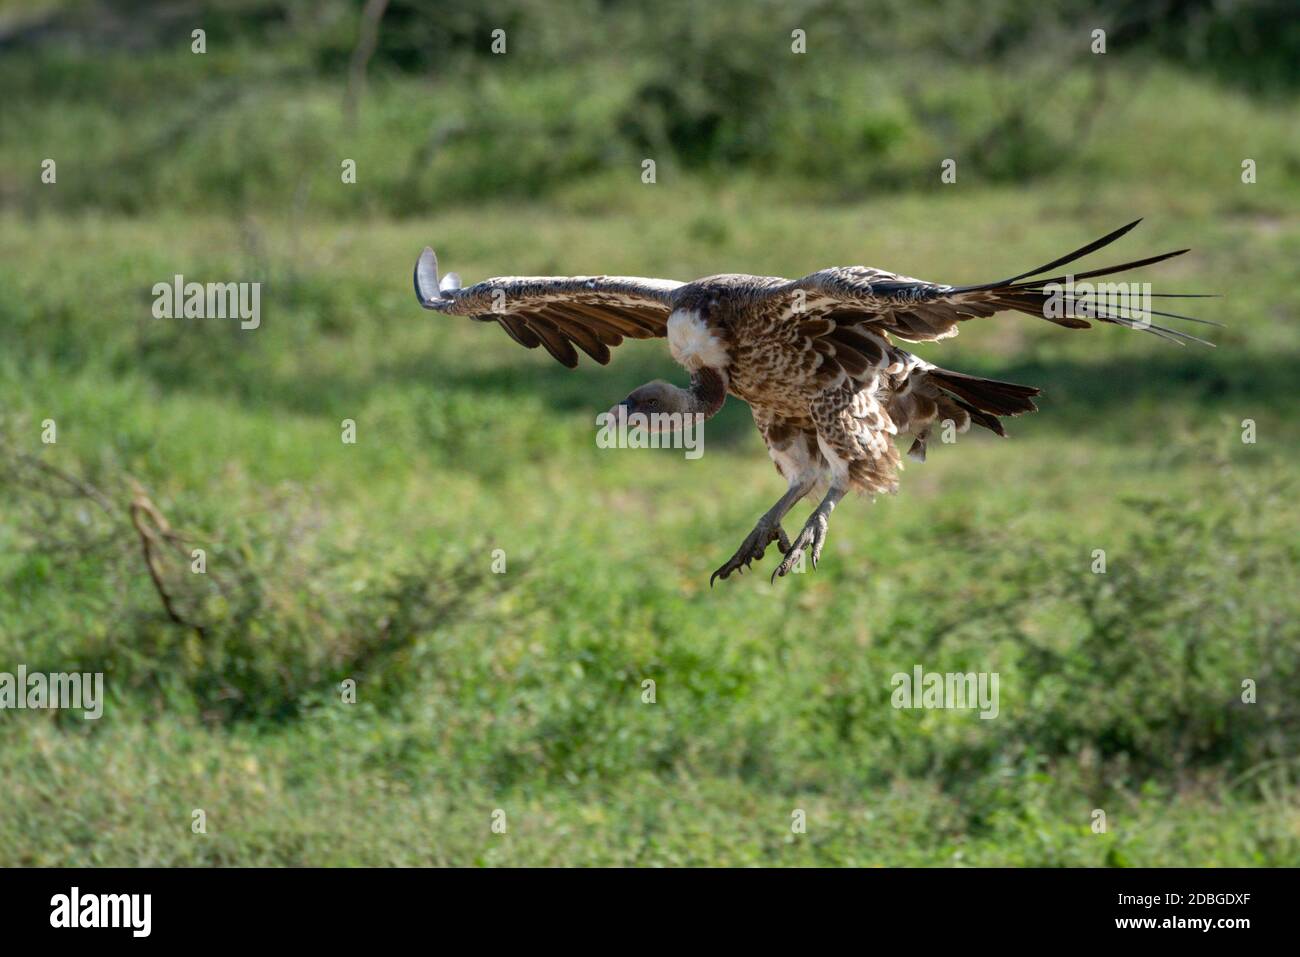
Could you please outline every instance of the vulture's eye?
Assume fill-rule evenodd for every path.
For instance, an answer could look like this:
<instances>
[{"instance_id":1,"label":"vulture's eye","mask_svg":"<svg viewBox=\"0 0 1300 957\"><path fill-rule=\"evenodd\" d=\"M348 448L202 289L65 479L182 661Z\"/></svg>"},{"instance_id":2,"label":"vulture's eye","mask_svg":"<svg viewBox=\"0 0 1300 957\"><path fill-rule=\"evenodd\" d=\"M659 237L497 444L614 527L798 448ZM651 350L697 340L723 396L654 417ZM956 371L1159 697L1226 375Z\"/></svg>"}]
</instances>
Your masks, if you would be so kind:
<instances>
[{"instance_id":1,"label":"vulture's eye","mask_svg":"<svg viewBox=\"0 0 1300 957\"><path fill-rule=\"evenodd\" d=\"M645 401L644 406L648 409L655 409L658 407L659 403L658 399L650 398Z\"/></svg>"}]
</instances>

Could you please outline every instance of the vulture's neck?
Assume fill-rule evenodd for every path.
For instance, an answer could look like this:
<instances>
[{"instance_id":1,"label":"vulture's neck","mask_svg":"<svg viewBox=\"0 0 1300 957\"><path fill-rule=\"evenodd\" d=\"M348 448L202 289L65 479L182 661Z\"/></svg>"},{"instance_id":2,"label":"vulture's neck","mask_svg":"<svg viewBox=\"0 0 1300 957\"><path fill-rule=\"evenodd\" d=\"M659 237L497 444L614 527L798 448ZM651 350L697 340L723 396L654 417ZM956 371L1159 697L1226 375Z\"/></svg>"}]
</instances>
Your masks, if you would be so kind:
<instances>
[{"instance_id":1,"label":"vulture's neck","mask_svg":"<svg viewBox=\"0 0 1300 957\"><path fill-rule=\"evenodd\" d=\"M703 367L692 373L690 387L687 391L689 396L687 412L693 414L702 414L706 420L719 411L726 398L727 384L723 373L711 367Z\"/></svg>"}]
</instances>

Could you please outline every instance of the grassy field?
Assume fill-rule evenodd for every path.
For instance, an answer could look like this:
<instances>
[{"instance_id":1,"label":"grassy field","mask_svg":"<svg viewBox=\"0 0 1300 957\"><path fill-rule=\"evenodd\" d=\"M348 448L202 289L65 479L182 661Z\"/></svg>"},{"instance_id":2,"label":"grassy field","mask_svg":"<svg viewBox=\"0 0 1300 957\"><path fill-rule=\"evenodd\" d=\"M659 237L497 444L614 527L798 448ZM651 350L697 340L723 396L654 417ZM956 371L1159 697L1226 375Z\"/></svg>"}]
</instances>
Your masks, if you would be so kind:
<instances>
[{"instance_id":1,"label":"grassy field","mask_svg":"<svg viewBox=\"0 0 1300 957\"><path fill-rule=\"evenodd\" d=\"M4 863L1260 863L1293 863L1300 845L1300 809L1292 798L1296 660L1295 321L1285 263L1300 241L1295 218L1177 213L1142 195L1098 207L1003 191L815 209L761 196L722 197L727 237L671 242L699 198L662 192L669 215L583 216L543 207L451 212L430 222L240 226L221 221L51 217L7 226L3 243L6 350L0 368L7 445L94 483L124 506L131 475L237 586L235 600L204 595L205 640L167 621L124 520L76 499L55 509L21 468L10 474L1 565L4 660L106 671L111 701L98 724L10 712L2 724ZM484 328L429 317L410 300L407 260L430 239L469 278L499 269L640 271L683 276L726 268L797 271L853 257L965 282L1003 273L1105 229L1137 209L1151 217L1137 253L1192 239L1196 252L1160 270L1165 288L1229 290L1207 308L1226 322L1218 351L1182 349L1113 328L1079 334L1005 317L941 347L948 365L1041 385L1047 398L1005 441L971 436L906 470L902 496L841 508L821 568L771 587L760 574L707 589L707 577L781 488L739 402L729 403L697 462L672 451L599 451L591 416L650 375L676 376L658 343L630 343L610 367L570 372ZM157 275L246 272L250 244L267 285L262 328L152 319L146 290ZM931 670L999 671L1001 717L891 709L889 676L920 662ZM1234 706L1244 676L1259 681L1259 703ZM339 704L338 681L358 681L358 704ZM38 422L56 419L58 444L41 447ZM191 809L208 812L209 834L190 834ZM1108 810L1109 834L1090 832L1091 809ZM808 811L808 834L790 835L792 809ZM1091 574L1092 549L1107 549L1107 575ZM341 419L357 421L357 444L340 442ZM1242 444L1241 419L1257 420L1258 442ZM494 808L509 815L505 836L488 829ZM945 217L971 224L958 235L933 226ZM641 703L643 679L657 681L657 703ZM493 550L505 550L506 574L492 574Z\"/></svg>"},{"instance_id":2,"label":"grassy field","mask_svg":"<svg viewBox=\"0 0 1300 957\"><path fill-rule=\"evenodd\" d=\"M775 176L674 170L643 186L636 163L592 172L538 198L463 201L402 213L399 177L354 196L324 175L297 200L204 198L202 141L168 157L148 188L95 181L65 145L58 186L0 185L0 602L0 669L104 671L109 701L99 722L55 712L0 712L0 865L1285 865L1300 862L1300 612L1296 451L1300 444L1296 99L1255 102L1211 84L1156 71L1114 117L1133 137L1100 143L1026 185L985 178L899 189L838 194ZM955 369L1041 386L1040 413L1009 422L1009 439L970 434L906 468L899 497L846 501L836 512L820 568L770 585L764 568L709 590L708 578L783 489L739 400L707 425L704 453L597 449L593 416L651 377L684 380L661 342L626 343L609 366L569 371L490 328L420 311L410 291L410 264L426 243L468 282L499 273L624 273L689 278L721 271L799 275L827 265L863 262L945 282L990 281L1043 261L1141 215L1116 260L1192 245L1192 253L1143 274L1158 290L1225 293L1192 311L1223 322L1211 351L1108 327L1077 333L1012 315L966 325L959 340L916 350ZM190 280L261 280L262 324L152 318L150 288L178 272ZM892 674L924 669L1000 673L1000 716L891 708ZM161 570L186 626L168 619L128 515L135 483L186 541ZM215 137L292 136L272 110L251 127L223 123ZM0 147L10 169L36 170L46 148L37 138ZM29 125L68 145L77 117L31 109ZM1260 183L1240 183L1240 158L1258 153ZM208 574L189 574L189 546L206 549ZM159 182L185 182L175 203L158 200ZM1258 683L1257 702L1241 703L1243 679ZM342 420L356 422L356 444L340 441ZM412 93L379 86L374 103ZM94 137L84 155L112 157Z\"/></svg>"}]
</instances>

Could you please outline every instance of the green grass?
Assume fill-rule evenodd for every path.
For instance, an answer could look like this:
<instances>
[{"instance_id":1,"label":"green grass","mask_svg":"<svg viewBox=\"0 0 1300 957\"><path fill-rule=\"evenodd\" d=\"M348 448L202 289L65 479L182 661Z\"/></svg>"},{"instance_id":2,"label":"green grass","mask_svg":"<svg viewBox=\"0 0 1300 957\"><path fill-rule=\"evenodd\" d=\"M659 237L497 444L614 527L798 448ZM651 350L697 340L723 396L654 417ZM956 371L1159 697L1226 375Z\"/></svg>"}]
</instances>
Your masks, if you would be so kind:
<instances>
[{"instance_id":1,"label":"green grass","mask_svg":"<svg viewBox=\"0 0 1300 957\"><path fill-rule=\"evenodd\" d=\"M233 583L233 597L195 594L204 637L166 621L127 524L75 500L51 509L29 474L10 470L0 551L0 661L106 671L110 702L100 723L10 711L0 723L4 863L364 863L1283 864L1300 850L1300 809L1293 802L1297 595L1286 583L1296 567L1294 294L1284 269L1300 238L1292 212L1249 217L1136 188L1089 203L1064 191L962 191L825 209L744 188L711 204L726 236L694 237L703 193L660 187L653 215L634 191L625 215L591 215L549 205L452 211L426 223L229 223L221 219L52 217L7 224L0 247L7 349L0 370L8 447L89 479L126 504L125 476L137 477L174 524L210 548L209 567ZM707 578L782 487L737 401L706 432L706 456L595 449L592 416L641 380L676 374L659 343L628 343L610 367L567 372L488 329L419 312L408 291L408 262L426 241L469 279L494 271L639 272L687 277L727 268L793 272L855 259L961 282L996 276L1101 232L1136 211L1151 219L1124 247L1136 254L1188 240L1196 251L1159 271L1160 288L1225 290L1200 310L1226 322L1217 351L1182 349L1113 328L1075 334L1013 316L967 327L959 341L923 349L953 367L1036 383L1047 391L1040 413L1013 423L1008 441L968 436L906 470L901 496L838 509L821 569L770 586L762 573L707 588ZM262 328L151 319L148 287L176 270L194 278L241 275L265 280ZM914 666L1001 673L1002 716L892 710L889 677ZM1258 704L1236 705L1244 677L1260 683ZM357 680L359 704L339 703L338 681ZM58 444L40 446L39 422L57 420ZM191 809L207 811L209 834L190 834ZM359 443L341 444L340 419L356 419ZM1107 549L1107 575L1091 574L1092 549ZM809 813L808 834L790 834L794 808ZM1256 419L1259 442L1241 443L1241 419ZM1092 809L1108 812L1109 833L1090 832ZM507 812L508 834L490 832L495 808ZM641 703L643 679L656 680L657 703ZM491 573L496 548L506 552L506 574Z\"/></svg>"},{"instance_id":2,"label":"green grass","mask_svg":"<svg viewBox=\"0 0 1300 957\"><path fill-rule=\"evenodd\" d=\"M647 56L629 73L599 40L551 25L545 43L580 45L570 64L542 50L423 76L376 67L355 132L342 123L336 61L354 34L341 19L297 47L268 26L266 46L216 39L201 72L185 51L5 54L0 143L0 669L104 671L109 701L98 723L55 712L0 711L0 865L684 864L1230 866L1300 862L1300 628L1298 488L1300 161L1293 93L1259 95L1141 57L1075 62L1036 109L1021 109L1053 63L935 66L858 55L781 65L782 96L814 105L792 114L780 96L748 125L724 126L701 157L665 149L656 185L641 185L635 117L668 66ZM1142 274L1159 290L1225 293L1190 310L1221 322L1215 350L1181 347L1110 327L1075 333L1016 315L966 324L958 340L916 348L949 368L1041 386L1041 412L1009 422L1010 439L968 434L904 471L901 495L837 508L820 569L769 585L772 556L752 574L708 588L708 578L783 489L739 400L706 426L704 456L596 448L594 416L648 378L684 379L660 342L627 342L609 366L567 370L488 327L422 312L412 298L409 267L426 243L468 282L499 273L697 276L726 271L798 275L832 264L867 263L945 282L989 281L1043 261L1138 216L1147 220L1114 251L1119 260L1191 245L1193 252ZM262 281L262 325L152 319L150 287L179 272L189 279ZM998 671L1001 715L893 709L891 676L919 664L929 671ZM702 116L768 55L729 47L722 14L682 62L726 61L674 86ZM188 628L165 614L127 514L135 480L188 542L161 570ZM1105 63L1102 125L1072 139ZM431 130L469 120L461 135L419 159ZM208 576L188 573L188 546L206 548ZM358 158L357 186L338 182L339 156ZM940 184L938 161L957 153L958 184ZM43 157L58 157L58 184L36 184ZM108 508L77 494L63 475L103 491ZM924 21L960 40L964 26L936 14ZM1240 183L1241 158L1258 160L1259 183ZM477 36L472 4L452 24ZM357 444L340 442L341 420L357 422ZM1242 680L1257 682L1258 702L1241 703ZM44 420L57 422L57 444L41 444ZM191 833L193 810L206 811L207 834Z\"/></svg>"}]
</instances>

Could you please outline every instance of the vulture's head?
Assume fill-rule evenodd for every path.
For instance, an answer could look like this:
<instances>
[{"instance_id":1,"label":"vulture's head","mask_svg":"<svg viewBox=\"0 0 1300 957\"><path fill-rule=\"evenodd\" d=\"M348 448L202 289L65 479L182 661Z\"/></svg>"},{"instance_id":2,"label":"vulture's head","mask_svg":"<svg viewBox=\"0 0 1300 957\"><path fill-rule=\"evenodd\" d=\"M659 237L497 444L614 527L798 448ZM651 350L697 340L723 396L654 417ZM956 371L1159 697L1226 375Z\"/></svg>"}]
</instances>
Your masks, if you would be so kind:
<instances>
[{"instance_id":1,"label":"vulture's head","mask_svg":"<svg viewBox=\"0 0 1300 957\"><path fill-rule=\"evenodd\" d=\"M635 389L623 400L610 409L610 414L617 418L621 413L630 419L632 415L639 413L647 416L649 432L675 429L682 420L679 416L671 419L661 418L655 414L674 413L686 414L692 411L692 396L688 391L661 380L654 380Z\"/></svg>"}]
</instances>

